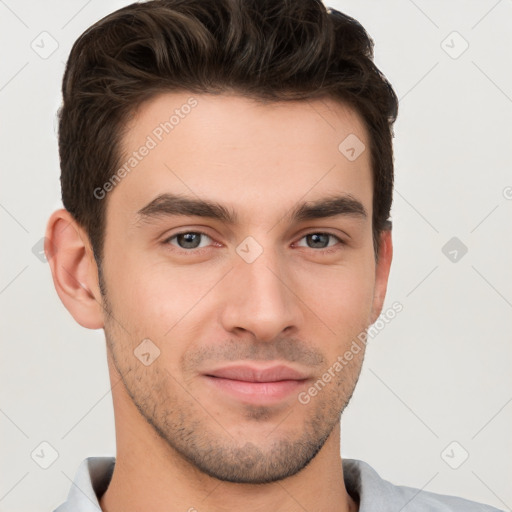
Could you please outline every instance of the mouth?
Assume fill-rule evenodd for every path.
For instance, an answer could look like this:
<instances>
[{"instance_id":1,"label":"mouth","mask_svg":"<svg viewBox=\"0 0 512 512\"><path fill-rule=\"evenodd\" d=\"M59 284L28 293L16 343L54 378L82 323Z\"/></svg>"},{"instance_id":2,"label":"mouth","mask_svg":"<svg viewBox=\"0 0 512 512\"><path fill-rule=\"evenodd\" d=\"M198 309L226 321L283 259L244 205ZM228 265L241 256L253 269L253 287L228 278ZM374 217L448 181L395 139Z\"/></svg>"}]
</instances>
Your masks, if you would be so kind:
<instances>
[{"instance_id":1,"label":"mouth","mask_svg":"<svg viewBox=\"0 0 512 512\"><path fill-rule=\"evenodd\" d=\"M306 374L285 365L280 365L269 367L258 367L246 365L235 365L208 371L202 375L213 389L244 403L259 404L270 404L279 402L304 388L306 382L311 378Z\"/></svg>"}]
</instances>

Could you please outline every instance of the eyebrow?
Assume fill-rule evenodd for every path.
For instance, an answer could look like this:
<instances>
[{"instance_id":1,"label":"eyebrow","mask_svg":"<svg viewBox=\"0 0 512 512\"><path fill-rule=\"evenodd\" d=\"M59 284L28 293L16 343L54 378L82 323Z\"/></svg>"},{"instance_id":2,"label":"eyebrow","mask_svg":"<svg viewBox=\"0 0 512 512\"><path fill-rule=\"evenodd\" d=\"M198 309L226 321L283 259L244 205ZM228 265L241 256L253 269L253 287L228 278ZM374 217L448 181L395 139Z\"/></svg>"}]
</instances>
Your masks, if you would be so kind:
<instances>
[{"instance_id":1,"label":"eyebrow","mask_svg":"<svg viewBox=\"0 0 512 512\"><path fill-rule=\"evenodd\" d=\"M197 216L217 220L229 225L239 224L239 217L235 211L226 207L218 202L176 194L165 193L159 195L137 212L138 222L151 222L151 220L169 216ZM294 208L284 217L290 222L298 222L310 220L335 217L343 215L363 219L368 217L365 207L361 202L349 194L344 194L305 202L298 205Z\"/></svg>"}]
</instances>

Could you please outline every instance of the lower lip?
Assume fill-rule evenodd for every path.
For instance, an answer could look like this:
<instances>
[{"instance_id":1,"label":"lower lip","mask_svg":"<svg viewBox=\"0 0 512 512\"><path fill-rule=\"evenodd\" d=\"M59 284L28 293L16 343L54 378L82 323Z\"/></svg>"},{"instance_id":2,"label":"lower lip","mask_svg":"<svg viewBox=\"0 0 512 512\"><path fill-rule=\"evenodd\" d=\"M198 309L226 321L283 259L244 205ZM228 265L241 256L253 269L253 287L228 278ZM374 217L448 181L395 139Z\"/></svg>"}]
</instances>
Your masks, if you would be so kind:
<instances>
[{"instance_id":1,"label":"lower lip","mask_svg":"<svg viewBox=\"0 0 512 512\"><path fill-rule=\"evenodd\" d=\"M205 376L208 382L220 390L242 401L249 403L270 403L279 401L294 393L298 393L300 389L304 387L305 380L287 380L272 382L249 382L209 376Z\"/></svg>"}]
</instances>

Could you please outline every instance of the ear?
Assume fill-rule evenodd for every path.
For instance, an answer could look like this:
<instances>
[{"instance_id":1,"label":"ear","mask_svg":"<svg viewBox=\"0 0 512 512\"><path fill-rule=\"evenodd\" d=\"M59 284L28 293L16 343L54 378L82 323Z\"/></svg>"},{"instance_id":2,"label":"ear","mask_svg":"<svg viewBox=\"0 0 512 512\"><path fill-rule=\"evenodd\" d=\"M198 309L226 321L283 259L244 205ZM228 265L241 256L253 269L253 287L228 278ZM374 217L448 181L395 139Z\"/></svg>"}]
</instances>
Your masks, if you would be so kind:
<instances>
[{"instance_id":1,"label":"ear","mask_svg":"<svg viewBox=\"0 0 512 512\"><path fill-rule=\"evenodd\" d=\"M373 324L381 314L386 294L389 275L393 252L391 229L386 229L381 232L379 239L379 256L376 265L376 270L373 303L370 324Z\"/></svg>"},{"instance_id":2,"label":"ear","mask_svg":"<svg viewBox=\"0 0 512 512\"><path fill-rule=\"evenodd\" d=\"M69 212L64 209L59 209L53 213L48 221L45 238L45 254L50 266L55 288L63 304L73 317L81 326L92 329L98 329L104 327L103 314L104 309L99 288L98 273L97 267L87 234L77 223Z\"/></svg>"}]
</instances>

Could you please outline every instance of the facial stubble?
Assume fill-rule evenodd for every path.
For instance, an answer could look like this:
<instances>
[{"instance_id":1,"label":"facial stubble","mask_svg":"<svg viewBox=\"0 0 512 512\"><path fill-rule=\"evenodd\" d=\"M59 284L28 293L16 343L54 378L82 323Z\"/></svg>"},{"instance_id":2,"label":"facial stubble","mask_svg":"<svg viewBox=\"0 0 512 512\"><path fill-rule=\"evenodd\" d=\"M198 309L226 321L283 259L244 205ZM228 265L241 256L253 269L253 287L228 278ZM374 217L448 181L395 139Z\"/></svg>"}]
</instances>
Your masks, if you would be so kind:
<instances>
[{"instance_id":1,"label":"facial stubble","mask_svg":"<svg viewBox=\"0 0 512 512\"><path fill-rule=\"evenodd\" d=\"M348 365L343 368L343 372L306 405L296 400L284 411L279 412L282 417L266 436L257 440L244 439L242 433L235 437L230 432L229 425L222 425L223 415L214 414L215 404L205 403L204 397L194 396L187 381L181 381L162 365L165 357L160 357L148 367L144 365L133 355L133 349L138 343L121 326L107 296L107 291L100 272L100 287L103 296L105 315L105 336L109 353L126 391L141 416L153 429L182 464L189 465L203 473L221 481L248 484L262 484L279 481L296 474L308 466L322 448L340 420L341 415L351 398L360 373L364 351ZM268 421L275 421L275 409L267 406L247 405L239 408L241 424L262 426L262 430L268 430ZM293 430L291 426L297 427L297 416L302 422L302 428ZM195 359L191 353L189 363ZM303 414L306 406L308 415Z\"/></svg>"}]
</instances>

